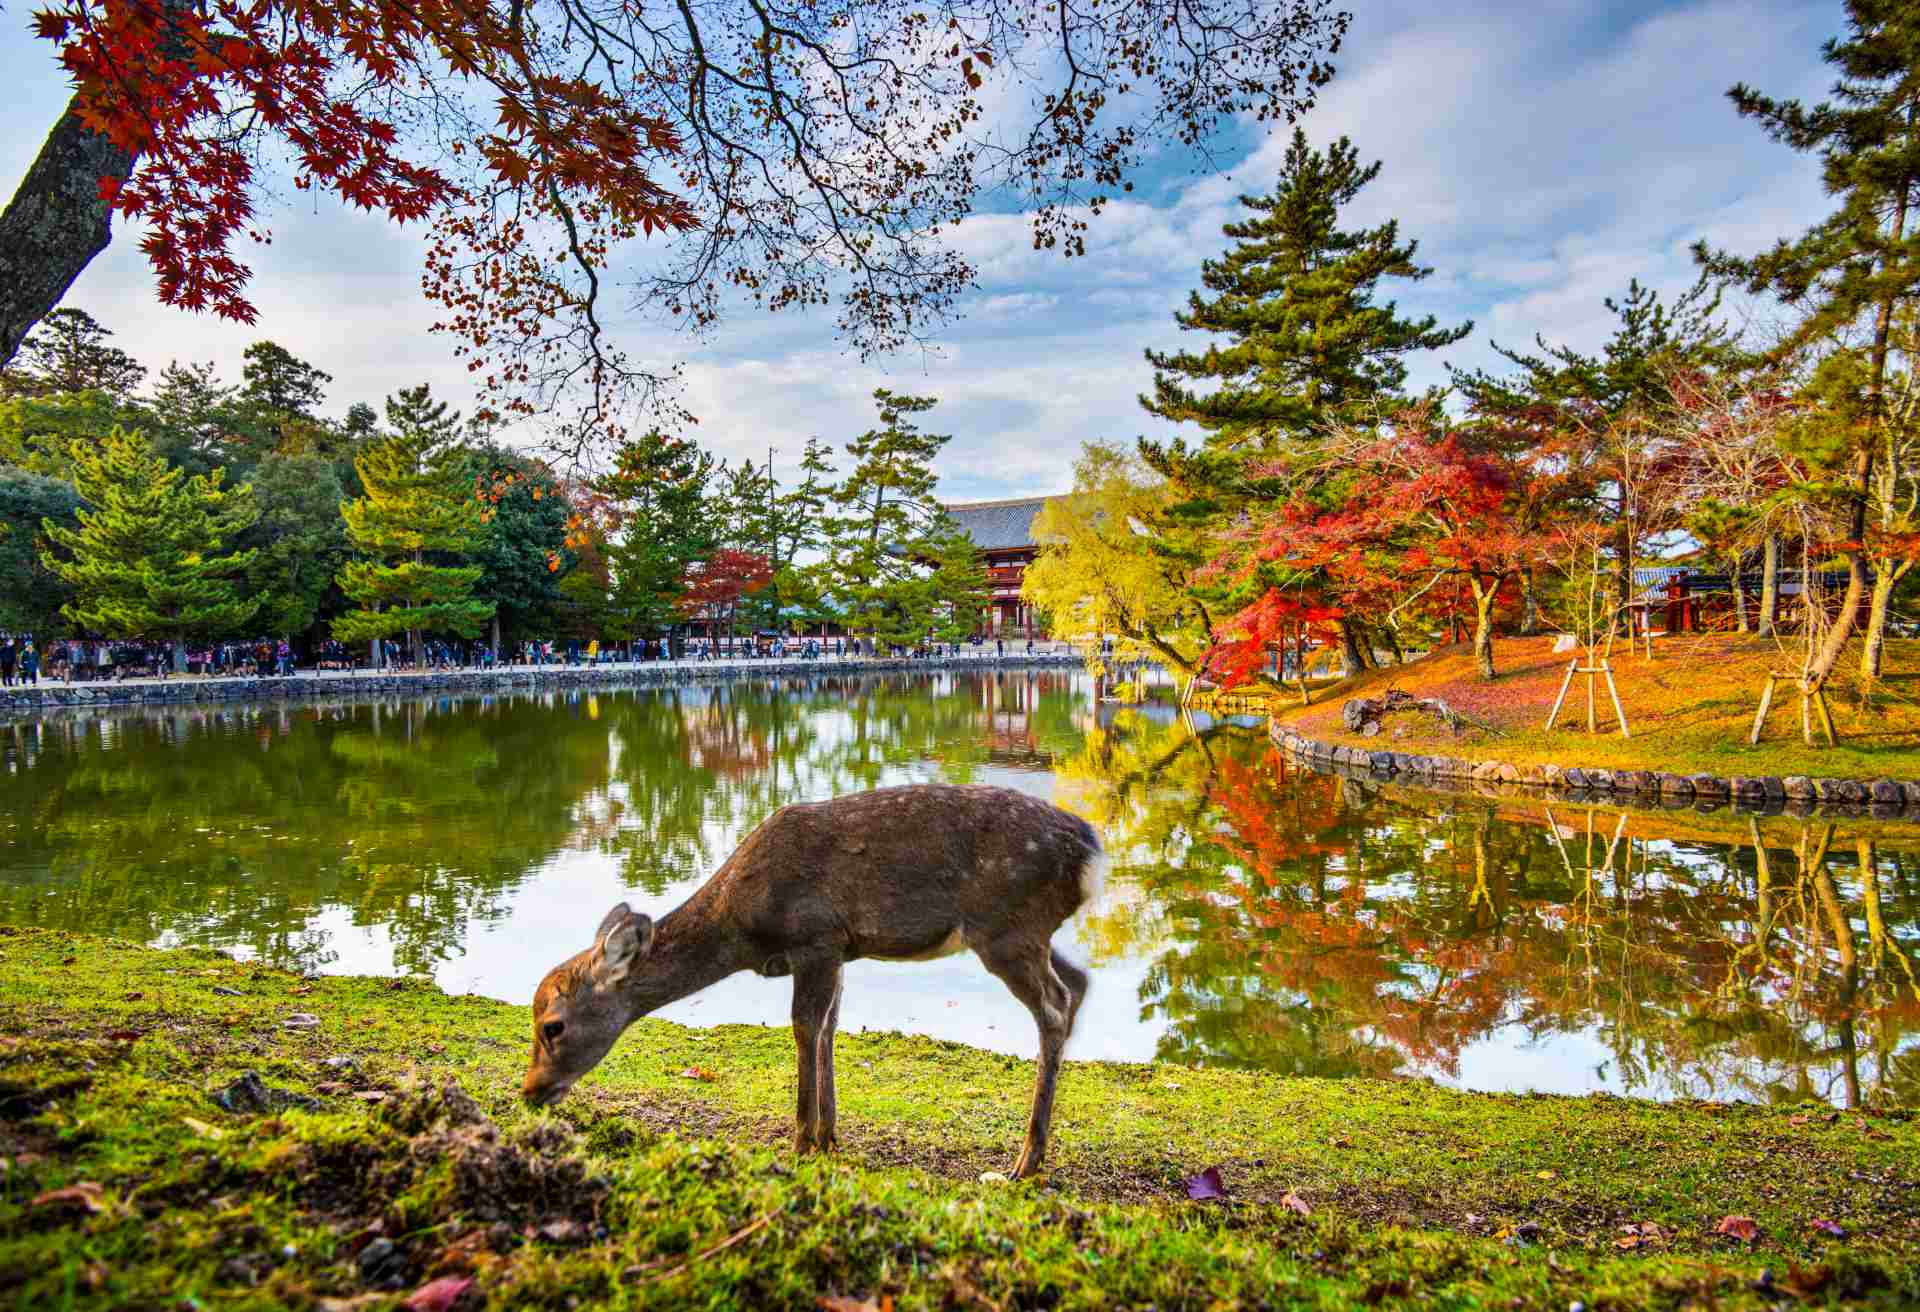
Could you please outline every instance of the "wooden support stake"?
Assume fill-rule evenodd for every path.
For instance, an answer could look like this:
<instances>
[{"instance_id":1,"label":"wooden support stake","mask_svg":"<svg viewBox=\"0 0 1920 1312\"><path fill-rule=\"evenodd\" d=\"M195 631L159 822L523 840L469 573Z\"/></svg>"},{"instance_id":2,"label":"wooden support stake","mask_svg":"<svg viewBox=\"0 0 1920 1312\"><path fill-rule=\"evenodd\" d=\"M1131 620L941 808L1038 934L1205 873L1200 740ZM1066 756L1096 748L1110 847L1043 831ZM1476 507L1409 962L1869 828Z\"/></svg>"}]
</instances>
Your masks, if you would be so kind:
<instances>
[{"instance_id":1,"label":"wooden support stake","mask_svg":"<svg viewBox=\"0 0 1920 1312\"><path fill-rule=\"evenodd\" d=\"M1749 738L1749 745L1758 745L1764 724L1770 708L1779 675L1770 673L1767 678L1760 701Z\"/></svg>"},{"instance_id":2,"label":"wooden support stake","mask_svg":"<svg viewBox=\"0 0 1920 1312\"><path fill-rule=\"evenodd\" d=\"M1838 739L1826 694L1823 686L1817 691L1818 704L1821 720L1828 743L1832 746L1837 746Z\"/></svg>"},{"instance_id":3,"label":"wooden support stake","mask_svg":"<svg viewBox=\"0 0 1920 1312\"><path fill-rule=\"evenodd\" d=\"M1556 718L1560 711L1578 665L1578 658L1570 661L1561 686L1548 716L1545 727L1549 732L1553 728Z\"/></svg>"},{"instance_id":4,"label":"wooden support stake","mask_svg":"<svg viewBox=\"0 0 1920 1312\"><path fill-rule=\"evenodd\" d=\"M1588 667L1583 671L1586 675L1587 709L1587 722L1590 735L1597 733L1596 708L1596 673L1594 667Z\"/></svg>"},{"instance_id":5,"label":"wooden support stake","mask_svg":"<svg viewBox=\"0 0 1920 1312\"><path fill-rule=\"evenodd\" d=\"M1626 717L1619 696L1609 661L1603 660L1602 664L1608 689L1616 714L1622 736L1630 739L1631 735Z\"/></svg>"}]
</instances>

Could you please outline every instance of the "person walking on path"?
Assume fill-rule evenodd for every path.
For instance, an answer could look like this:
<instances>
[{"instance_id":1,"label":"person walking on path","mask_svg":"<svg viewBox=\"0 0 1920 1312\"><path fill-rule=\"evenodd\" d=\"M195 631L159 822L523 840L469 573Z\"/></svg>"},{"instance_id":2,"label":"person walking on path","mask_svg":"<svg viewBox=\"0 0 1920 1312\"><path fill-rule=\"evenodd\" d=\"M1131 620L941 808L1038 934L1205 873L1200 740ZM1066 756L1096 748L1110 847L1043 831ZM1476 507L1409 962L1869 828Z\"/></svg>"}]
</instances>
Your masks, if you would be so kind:
<instances>
[{"instance_id":1,"label":"person walking on path","mask_svg":"<svg viewBox=\"0 0 1920 1312\"><path fill-rule=\"evenodd\" d=\"M38 685L39 654L33 641L30 637L25 642L20 659L20 679L22 686Z\"/></svg>"}]
</instances>

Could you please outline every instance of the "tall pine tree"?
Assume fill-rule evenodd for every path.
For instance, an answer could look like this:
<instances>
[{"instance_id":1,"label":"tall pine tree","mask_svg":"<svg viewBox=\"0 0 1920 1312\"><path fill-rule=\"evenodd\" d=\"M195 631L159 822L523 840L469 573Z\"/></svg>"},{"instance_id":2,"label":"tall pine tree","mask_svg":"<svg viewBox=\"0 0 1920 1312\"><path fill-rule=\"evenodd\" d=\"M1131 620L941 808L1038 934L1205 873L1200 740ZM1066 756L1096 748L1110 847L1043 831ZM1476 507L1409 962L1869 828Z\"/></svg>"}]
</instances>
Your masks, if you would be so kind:
<instances>
[{"instance_id":1,"label":"tall pine tree","mask_svg":"<svg viewBox=\"0 0 1920 1312\"><path fill-rule=\"evenodd\" d=\"M1473 325L1441 328L1434 317L1406 319L1380 291L1390 281L1413 285L1432 272L1416 262L1417 242L1402 240L1395 220L1362 230L1341 227L1341 212L1379 175L1380 163L1365 165L1344 136L1321 153L1296 129L1273 193L1240 198L1252 217L1222 229L1235 244L1223 257L1202 263L1202 285L1175 320L1181 329L1228 339L1203 351L1146 352L1156 371L1154 393L1139 399L1149 412L1175 422L1196 424L1205 432L1201 443L1141 441L1141 455L1179 494L1153 529L1151 545L1175 571L1193 581L1214 556L1221 532L1253 505L1275 494L1275 486L1254 471L1279 452L1308 453L1331 426L1367 423L1403 394L1409 355L1457 343ZM1242 608L1276 581L1254 572L1229 584L1189 582L1189 595L1204 616ZM1341 622L1350 668L1365 661L1356 620Z\"/></svg>"},{"instance_id":2,"label":"tall pine tree","mask_svg":"<svg viewBox=\"0 0 1920 1312\"><path fill-rule=\"evenodd\" d=\"M848 442L846 449L853 466L832 494L836 513L825 522L825 540L832 598L847 630L886 645L911 645L939 632L952 601L964 605L976 581L956 582L950 543L942 541L951 524L933 495L936 481L930 465L950 437L921 431L912 418L933 409L937 400L878 390L873 394L881 425ZM944 591L963 594L951 599L929 584L937 576Z\"/></svg>"},{"instance_id":3,"label":"tall pine tree","mask_svg":"<svg viewBox=\"0 0 1920 1312\"><path fill-rule=\"evenodd\" d=\"M1882 566L1875 585L1868 578L1868 543L1875 488L1898 485L1887 466L1900 455L1884 401L1893 326L1902 308L1920 304L1920 13L1909 0L1848 0L1848 35L1824 43L1823 58L1840 72L1833 100L1809 107L1795 100L1777 101L1741 84L1727 93L1739 114L1756 120L1771 137L1796 150L1821 153L1825 189L1839 201L1834 213L1794 240L1783 240L1764 254L1747 259L1696 245L1695 256L1711 272L1804 309L1807 316L1780 346L1783 354L1862 324L1869 334L1865 375L1866 421L1834 462L1846 485L1844 513L1849 582L1837 615L1803 680L1809 696L1825 683L1847 641L1864 627L1867 639L1861 662L1863 678L1877 676L1895 571ZM1815 391L1849 387L1854 365L1836 354ZM1894 497L1880 498L1890 514Z\"/></svg>"},{"instance_id":4,"label":"tall pine tree","mask_svg":"<svg viewBox=\"0 0 1920 1312\"><path fill-rule=\"evenodd\" d=\"M611 502L620 526L606 550L611 573L610 608L622 616L622 629L636 637L661 636L679 620L686 568L718 545L711 486L715 461L688 441L651 431L625 442L615 456L614 469L595 484L595 490Z\"/></svg>"},{"instance_id":5,"label":"tall pine tree","mask_svg":"<svg viewBox=\"0 0 1920 1312\"><path fill-rule=\"evenodd\" d=\"M47 567L74 588L75 597L61 611L80 630L108 637L175 640L236 634L254 615L258 602L240 597L233 580L253 563L254 551L222 552L223 547L252 523L257 513L249 486L224 487L222 470L191 478L158 455L140 432L115 428L95 447L74 449L73 483L84 504L75 527L44 519L41 525L49 541L42 558Z\"/></svg>"},{"instance_id":6,"label":"tall pine tree","mask_svg":"<svg viewBox=\"0 0 1920 1312\"><path fill-rule=\"evenodd\" d=\"M365 495L340 505L349 540L364 558L347 562L338 575L342 591L358 605L332 621L333 637L345 642L382 639L404 632L417 661L424 633L449 633L469 638L476 636L496 609L492 602L473 599L471 594L484 569L480 566L435 563L428 553L461 554L473 546L485 531L486 508L472 493L459 448L444 446L444 434L429 427L412 427L363 449L353 460Z\"/></svg>"}]
</instances>

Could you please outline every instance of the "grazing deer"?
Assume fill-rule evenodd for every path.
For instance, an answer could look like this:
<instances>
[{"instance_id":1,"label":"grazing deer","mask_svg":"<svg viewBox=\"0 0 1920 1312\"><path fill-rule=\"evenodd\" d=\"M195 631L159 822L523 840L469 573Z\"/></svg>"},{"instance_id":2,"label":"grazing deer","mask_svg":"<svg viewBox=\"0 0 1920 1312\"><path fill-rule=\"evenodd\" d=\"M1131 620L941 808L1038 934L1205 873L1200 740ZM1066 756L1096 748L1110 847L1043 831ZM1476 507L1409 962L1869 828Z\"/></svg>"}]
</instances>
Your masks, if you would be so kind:
<instances>
[{"instance_id":1,"label":"grazing deer","mask_svg":"<svg viewBox=\"0 0 1920 1312\"><path fill-rule=\"evenodd\" d=\"M893 788L782 808L760 825L705 884L657 924L620 903L600 923L593 946L557 966L540 984L533 1003L534 1045L522 1093L533 1104L553 1104L600 1061L634 1020L744 969L793 978L792 1019L798 1052L797 1150L831 1151L836 1145L833 1049L844 961L860 958L921 961L971 948L1031 1011L1039 1029L1038 1073L1031 1118L1013 1177L1030 1175L1043 1159L1061 1053L1087 989L1088 976L1049 945L1054 931L1093 895L1105 860L1091 826L1048 803L1005 788L921 785Z\"/></svg>"}]
</instances>

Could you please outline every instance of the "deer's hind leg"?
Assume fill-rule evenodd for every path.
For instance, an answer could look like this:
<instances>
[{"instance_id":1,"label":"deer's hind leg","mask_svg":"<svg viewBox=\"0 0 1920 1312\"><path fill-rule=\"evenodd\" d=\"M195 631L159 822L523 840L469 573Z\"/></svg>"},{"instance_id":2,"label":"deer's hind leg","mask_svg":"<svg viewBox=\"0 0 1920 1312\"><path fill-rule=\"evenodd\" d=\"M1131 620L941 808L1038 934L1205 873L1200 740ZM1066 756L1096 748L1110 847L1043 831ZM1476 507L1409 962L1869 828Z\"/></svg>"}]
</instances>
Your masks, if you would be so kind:
<instances>
[{"instance_id":1,"label":"deer's hind leg","mask_svg":"<svg viewBox=\"0 0 1920 1312\"><path fill-rule=\"evenodd\" d=\"M841 984L841 962L835 957L796 957L791 960L794 983L792 1017L797 1053L796 1152L832 1149L835 1099L832 1048Z\"/></svg>"},{"instance_id":2,"label":"deer's hind leg","mask_svg":"<svg viewBox=\"0 0 1920 1312\"><path fill-rule=\"evenodd\" d=\"M1062 1051L1087 984L1086 973L1057 955L1043 938L1037 942L1025 936L976 946L984 963L1033 1014L1040 1035L1034 1100L1023 1148L1010 1175L1021 1179L1038 1170L1045 1154Z\"/></svg>"}]
</instances>

